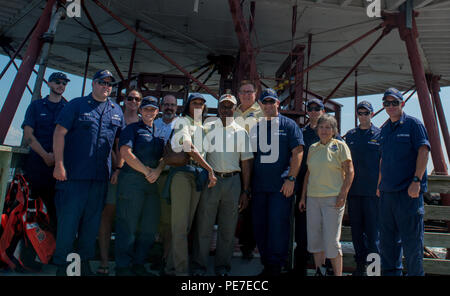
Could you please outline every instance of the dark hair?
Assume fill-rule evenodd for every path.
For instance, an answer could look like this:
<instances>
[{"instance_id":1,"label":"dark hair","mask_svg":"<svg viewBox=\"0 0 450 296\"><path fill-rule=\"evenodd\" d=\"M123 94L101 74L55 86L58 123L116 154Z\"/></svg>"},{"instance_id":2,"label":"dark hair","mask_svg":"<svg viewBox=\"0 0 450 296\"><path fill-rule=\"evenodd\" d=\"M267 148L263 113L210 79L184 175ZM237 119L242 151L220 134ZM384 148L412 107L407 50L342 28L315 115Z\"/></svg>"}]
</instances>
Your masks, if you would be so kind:
<instances>
[{"instance_id":1,"label":"dark hair","mask_svg":"<svg viewBox=\"0 0 450 296\"><path fill-rule=\"evenodd\" d=\"M193 98L193 99L187 101L185 104L181 113L182 116L191 116L189 112L189 108L191 101L197 98ZM208 109L206 105L206 100L205 102L202 114L202 119L203 121L206 117L208 112Z\"/></svg>"},{"instance_id":2,"label":"dark hair","mask_svg":"<svg viewBox=\"0 0 450 296\"><path fill-rule=\"evenodd\" d=\"M142 93L139 89L135 88L131 89L126 93L126 96L129 96L130 93L134 91L138 93L141 99L143 98L143 94Z\"/></svg>"}]
</instances>

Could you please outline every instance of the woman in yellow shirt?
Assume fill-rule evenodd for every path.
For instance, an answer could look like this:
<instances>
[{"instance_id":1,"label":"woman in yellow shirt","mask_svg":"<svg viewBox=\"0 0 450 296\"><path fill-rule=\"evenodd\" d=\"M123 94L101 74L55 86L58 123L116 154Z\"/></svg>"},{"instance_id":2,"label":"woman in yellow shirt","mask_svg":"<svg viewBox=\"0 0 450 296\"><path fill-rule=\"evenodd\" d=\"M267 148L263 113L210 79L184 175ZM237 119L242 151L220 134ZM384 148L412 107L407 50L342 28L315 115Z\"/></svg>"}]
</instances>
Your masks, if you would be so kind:
<instances>
[{"instance_id":1,"label":"woman in yellow shirt","mask_svg":"<svg viewBox=\"0 0 450 296\"><path fill-rule=\"evenodd\" d=\"M317 131L320 141L310 146L307 161L308 170L305 176L301 199L299 205L300 212L306 210L307 220L307 230L308 252L313 253L316 269L316 275L325 275L323 265L327 257L331 260L334 273L337 277L342 275L342 252L340 242L341 229L346 199L354 176L351 154L349 149L345 142L333 138L338 132L336 118L327 114L322 114L318 120ZM305 201L308 196L308 202Z\"/></svg>"}]
</instances>

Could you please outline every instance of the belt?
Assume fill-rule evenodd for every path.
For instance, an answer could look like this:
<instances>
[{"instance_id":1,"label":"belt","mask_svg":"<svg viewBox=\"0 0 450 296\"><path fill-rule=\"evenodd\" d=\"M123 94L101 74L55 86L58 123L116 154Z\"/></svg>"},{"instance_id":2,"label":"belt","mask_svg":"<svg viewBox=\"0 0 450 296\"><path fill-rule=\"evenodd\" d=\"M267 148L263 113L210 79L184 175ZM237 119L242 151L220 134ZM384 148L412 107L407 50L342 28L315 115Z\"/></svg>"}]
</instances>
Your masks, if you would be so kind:
<instances>
[{"instance_id":1,"label":"belt","mask_svg":"<svg viewBox=\"0 0 450 296\"><path fill-rule=\"evenodd\" d=\"M231 177L240 173L239 171L232 172L228 173L222 173L214 171L214 174L222 178L224 178Z\"/></svg>"}]
</instances>

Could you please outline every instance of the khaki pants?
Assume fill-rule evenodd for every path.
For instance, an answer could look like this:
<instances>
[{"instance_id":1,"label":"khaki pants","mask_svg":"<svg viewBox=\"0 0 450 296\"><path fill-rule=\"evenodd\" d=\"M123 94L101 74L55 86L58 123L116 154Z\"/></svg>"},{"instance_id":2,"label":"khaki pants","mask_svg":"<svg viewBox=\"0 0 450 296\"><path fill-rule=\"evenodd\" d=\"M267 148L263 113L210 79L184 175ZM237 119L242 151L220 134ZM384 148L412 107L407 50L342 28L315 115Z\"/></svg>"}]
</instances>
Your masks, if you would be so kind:
<instances>
[{"instance_id":1,"label":"khaki pants","mask_svg":"<svg viewBox=\"0 0 450 296\"><path fill-rule=\"evenodd\" d=\"M307 231L308 251L311 253L318 253L324 251L326 258L336 258L339 253L342 257L342 254L340 241L342 222L345 206L338 209L335 208L336 201L336 197L310 197L308 196L306 201Z\"/></svg>"},{"instance_id":2,"label":"khaki pants","mask_svg":"<svg viewBox=\"0 0 450 296\"><path fill-rule=\"evenodd\" d=\"M166 200L162 198L162 194L168 175L168 171L161 173L161 174L157 181L158 191L160 196L161 210L160 220L159 225L158 232L162 240L164 251L164 258L166 258L168 250L170 245L171 239L171 206Z\"/></svg>"},{"instance_id":3,"label":"khaki pants","mask_svg":"<svg viewBox=\"0 0 450 296\"><path fill-rule=\"evenodd\" d=\"M193 259L193 269L207 271L207 267L213 229L217 216L218 227L218 231L215 260L215 270L216 274L220 274L229 272L231 268L230 264L232 258L234 241L234 237L239 211L238 207L241 188L240 176L238 174L231 177L222 178L218 176L217 184L212 188L208 188L204 190L201 196L197 212L194 234Z\"/></svg>"},{"instance_id":4,"label":"khaki pants","mask_svg":"<svg viewBox=\"0 0 450 296\"><path fill-rule=\"evenodd\" d=\"M188 234L190 230L200 197L201 193L196 191L196 184L194 174L183 172L177 172L173 177L170 189L171 203L171 222L172 240L170 245L167 265L166 270L168 274L184 275L188 275Z\"/></svg>"}]
</instances>

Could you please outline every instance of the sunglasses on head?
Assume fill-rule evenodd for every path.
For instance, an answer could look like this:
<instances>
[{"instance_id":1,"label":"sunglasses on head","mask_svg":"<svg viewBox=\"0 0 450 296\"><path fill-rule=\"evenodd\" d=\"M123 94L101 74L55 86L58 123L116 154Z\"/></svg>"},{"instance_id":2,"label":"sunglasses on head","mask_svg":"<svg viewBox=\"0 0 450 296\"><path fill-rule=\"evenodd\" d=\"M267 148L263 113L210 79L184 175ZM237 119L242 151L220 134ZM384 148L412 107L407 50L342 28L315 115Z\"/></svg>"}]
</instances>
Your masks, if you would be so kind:
<instances>
[{"instance_id":1,"label":"sunglasses on head","mask_svg":"<svg viewBox=\"0 0 450 296\"><path fill-rule=\"evenodd\" d=\"M272 105L275 104L276 100L270 99L266 100L262 100L264 101L260 102L264 105L268 104Z\"/></svg>"},{"instance_id":2,"label":"sunglasses on head","mask_svg":"<svg viewBox=\"0 0 450 296\"><path fill-rule=\"evenodd\" d=\"M102 86L106 86L109 87L113 85L111 84L113 83L102 80L97 80L97 83Z\"/></svg>"},{"instance_id":3,"label":"sunglasses on head","mask_svg":"<svg viewBox=\"0 0 450 296\"><path fill-rule=\"evenodd\" d=\"M370 111L358 111L357 114L361 116L366 116L370 115Z\"/></svg>"},{"instance_id":4,"label":"sunglasses on head","mask_svg":"<svg viewBox=\"0 0 450 296\"><path fill-rule=\"evenodd\" d=\"M322 110L323 108L319 106L313 107L315 106L309 106L311 107L307 107L307 110L308 112L317 111L317 112Z\"/></svg>"},{"instance_id":5,"label":"sunglasses on head","mask_svg":"<svg viewBox=\"0 0 450 296\"><path fill-rule=\"evenodd\" d=\"M383 105L384 107L388 107L392 105L393 106L395 107L400 105L400 101L396 100L390 101L385 100L384 102L383 100Z\"/></svg>"},{"instance_id":6,"label":"sunglasses on head","mask_svg":"<svg viewBox=\"0 0 450 296\"><path fill-rule=\"evenodd\" d=\"M58 85L62 84L62 85L66 86L67 85L67 81L58 80L54 80L53 82Z\"/></svg>"},{"instance_id":7,"label":"sunglasses on head","mask_svg":"<svg viewBox=\"0 0 450 296\"><path fill-rule=\"evenodd\" d=\"M128 96L127 99L127 101L131 102L132 101L140 102L141 100L141 98L139 97Z\"/></svg>"}]
</instances>

